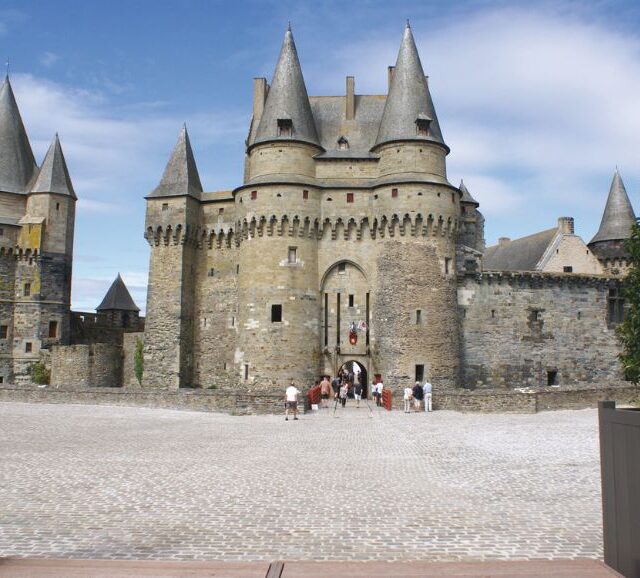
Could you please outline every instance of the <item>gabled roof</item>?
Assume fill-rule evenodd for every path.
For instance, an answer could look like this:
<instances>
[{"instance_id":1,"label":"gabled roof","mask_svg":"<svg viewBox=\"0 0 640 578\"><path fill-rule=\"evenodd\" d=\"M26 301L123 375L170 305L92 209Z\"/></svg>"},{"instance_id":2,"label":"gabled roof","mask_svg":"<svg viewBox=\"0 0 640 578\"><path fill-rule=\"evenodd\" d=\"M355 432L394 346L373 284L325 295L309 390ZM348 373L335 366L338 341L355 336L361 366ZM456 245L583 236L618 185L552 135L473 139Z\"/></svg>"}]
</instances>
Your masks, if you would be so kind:
<instances>
[{"instance_id":1,"label":"gabled roof","mask_svg":"<svg viewBox=\"0 0 640 578\"><path fill-rule=\"evenodd\" d=\"M489 271L535 271L547 248L559 233L558 227L506 242L486 248L483 257L483 269Z\"/></svg>"},{"instance_id":2,"label":"gabled roof","mask_svg":"<svg viewBox=\"0 0 640 578\"><path fill-rule=\"evenodd\" d=\"M611 185L601 223L598 231L588 245L598 242L613 240L622 240L630 237L632 225L636 223L635 214L627 194L625 187L617 168L616 170Z\"/></svg>"},{"instance_id":3,"label":"gabled roof","mask_svg":"<svg viewBox=\"0 0 640 578\"><path fill-rule=\"evenodd\" d=\"M294 140L307 142L320 146L315 124L292 32L288 26L260 121L252 144L277 140ZM279 119L291 119L293 127L293 132L291 136L278 136L278 123Z\"/></svg>"},{"instance_id":4,"label":"gabled roof","mask_svg":"<svg viewBox=\"0 0 640 578\"><path fill-rule=\"evenodd\" d=\"M102 302L96 309L98 311L109 310L133 311L137 312L139 311L119 273L118 275L107 292Z\"/></svg>"},{"instance_id":5,"label":"gabled roof","mask_svg":"<svg viewBox=\"0 0 640 578\"><path fill-rule=\"evenodd\" d=\"M48 150L35 183L31 190L34 193L55 193L72 197L77 200L69 174L57 133L54 139Z\"/></svg>"},{"instance_id":6,"label":"gabled roof","mask_svg":"<svg viewBox=\"0 0 640 578\"><path fill-rule=\"evenodd\" d=\"M395 140L423 140L437 142L445 146L438 120L411 29L407 22L398 56L376 141L376 145ZM430 120L427 136L418 135L416 123L417 119Z\"/></svg>"},{"instance_id":7,"label":"gabled roof","mask_svg":"<svg viewBox=\"0 0 640 578\"><path fill-rule=\"evenodd\" d=\"M187 131L186 125L184 125L180 133L176 144L164 171L162 178L159 184L151 193L148 197L182 196L190 195L198 199L203 190Z\"/></svg>"},{"instance_id":8,"label":"gabled roof","mask_svg":"<svg viewBox=\"0 0 640 578\"><path fill-rule=\"evenodd\" d=\"M461 180L459 188L462 194L461 203L466 203L473 204L477 207L479 204L471 195L464 183L463 180Z\"/></svg>"},{"instance_id":9,"label":"gabled roof","mask_svg":"<svg viewBox=\"0 0 640 578\"><path fill-rule=\"evenodd\" d=\"M21 117L9 79L7 76L0 89L0 191L19 193L27 193L31 183L37 171L37 166Z\"/></svg>"}]
</instances>

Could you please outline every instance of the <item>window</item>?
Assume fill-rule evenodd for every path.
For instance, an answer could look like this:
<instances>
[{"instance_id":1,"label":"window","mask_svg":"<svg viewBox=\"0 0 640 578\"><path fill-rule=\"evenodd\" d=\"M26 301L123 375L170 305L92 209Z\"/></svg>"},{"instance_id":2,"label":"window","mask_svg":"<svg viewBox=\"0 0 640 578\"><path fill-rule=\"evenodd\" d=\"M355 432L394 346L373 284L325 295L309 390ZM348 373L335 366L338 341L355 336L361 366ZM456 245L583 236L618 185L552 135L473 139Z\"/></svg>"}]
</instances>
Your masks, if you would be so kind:
<instances>
[{"instance_id":1,"label":"window","mask_svg":"<svg viewBox=\"0 0 640 578\"><path fill-rule=\"evenodd\" d=\"M0 228L0 236L3 236L4 234L4 229L2 228Z\"/></svg>"},{"instance_id":2,"label":"window","mask_svg":"<svg viewBox=\"0 0 640 578\"><path fill-rule=\"evenodd\" d=\"M337 142L339 151L340 150L348 150L349 148L349 144L347 139L343 136L341 136Z\"/></svg>"},{"instance_id":3,"label":"window","mask_svg":"<svg viewBox=\"0 0 640 578\"><path fill-rule=\"evenodd\" d=\"M27 353L31 353L32 351L32 343L30 342L26 342L25 347L25 352Z\"/></svg>"},{"instance_id":4,"label":"window","mask_svg":"<svg viewBox=\"0 0 640 578\"><path fill-rule=\"evenodd\" d=\"M277 119L277 135L280 137L291 137L293 134L293 125L291 119Z\"/></svg>"},{"instance_id":5,"label":"window","mask_svg":"<svg viewBox=\"0 0 640 578\"><path fill-rule=\"evenodd\" d=\"M238 263L236 266L236 274L239 274L239 269L240 267Z\"/></svg>"},{"instance_id":6,"label":"window","mask_svg":"<svg viewBox=\"0 0 640 578\"><path fill-rule=\"evenodd\" d=\"M0 384L4 383L4 376L0 376Z\"/></svg>"},{"instance_id":7,"label":"window","mask_svg":"<svg viewBox=\"0 0 640 578\"><path fill-rule=\"evenodd\" d=\"M350 308L354 307L354 296L353 294L349 294L348 297L348 305Z\"/></svg>"},{"instance_id":8,"label":"window","mask_svg":"<svg viewBox=\"0 0 640 578\"><path fill-rule=\"evenodd\" d=\"M6 325L0 325L0 339L7 339L8 335L8 326Z\"/></svg>"},{"instance_id":9,"label":"window","mask_svg":"<svg viewBox=\"0 0 640 578\"><path fill-rule=\"evenodd\" d=\"M303 199L306 200L307 200L309 195L309 191L308 190L304 190L302 191Z\"/></svg>"},{"instance_id":10,"label":"window","mask_svg":"<svg viewBox=\"0 0 640 578\"><path fill-rule=\"evenodd\" d=\"M208 271L208 277L214 277L215 271L215 269L214 268L210 268Z\"/></svg>"},{"instance_id":11,"label":"window","mask_svg":"<svg viewBox=\"0 0 640 578\"><path fill-rule=\"evenodd\" d=\"M297 261L297 248L295 247L289 247L288 250L288 262L291 263L296 263Z\"/></svg>"},{"instance_id":12,"label":"window","mask_svg":"<svg viewBox=\"0 0 640 578\"><path fill-rule=\"evenodd\" d=\"M548 370L547 373L547 385L549 386L556 385L558 384L557 375L558 374L557 370Z\"/></svg>"},{"instance_id":13,"label":"window","mask_svg":"<svg viewBox=\"0 0 640 578\"><path fill-rule=\"evenodd\" d=\"M56 338L58 335L58 322L56 321L50 321L49 324L48 337L51 338Z\"/></svg>"},{"instance_id":14,"label":"window","mask_svg":"<svg viewBox=\"0 0 640 578\"><path fill-rule=\"evenodd\" d=\"M424 380L424 365L422 364L417 364L415 367L415 381L419 382L423 382Z\"/></svg>"},{"instance_id":15,"label":"window","mask_svg":"<svg viewBox=\"0 0 640 578\"><path fill-rule=\"evenodd\" d=\"M274 323L278 323L282 321L282 305L280 304L275 304L271 306L271 322Z\"/></svg>"},{"instance_id":16,"label":"window","mask_svg":"<svg viewBox=\"0 0 640 578\"><path fill-rule=\"evenodd\" d=\"M564 266L563 268L563 272L568 273L574 272L572 266Z\"/></svg>"},{"instance_id":17,"label":"window","mask_svg":"<svg viewBox=\"0 0 640 578\"><path fill-rule=\"evenodd\" d=\"M417 311L416 309L416 324L421 324L422 322L422 310L418 309Z\"/></svg>"},{"instance_id":18,"label":"window","mask_svg":"<svg viewBox=\"0 0 640 578\"><path fill-rule=\"evenodd\" d=\"M418 136L424 136L424 137L428 136L429 127L431 120L426 118L418 118L416 121L416 132Z\"/></svg>"},{"instance_id":19,"label":"window","mask_svg":"<svg viewBox=\"0 0 640 578\"><path fill-rule=\"evenodd\" d=\"M354 201L354 194L352 193L347 193L347 203L353 203Z\"/></svg>"},{"instance_id":20,"label":"window","mask_svg":"<svg viewBox=\"0 0 640 578\"><path fill-rule=\"evenodd\" d=\"M251 200L256 200L257 198L257 190L253 190L252 192L251 190L251 194L250 196Z\"/></svg>"},{"instance_id":21,"label":"window","mask_svg":"<svg viewBox=\"0 0 640 578\"><path fill-rule=\"evenodd\" d=\"M245 363L244 366L244 379L245 381L248 380L249 376L249 364Z\"/></svg>"},{"instance_id":22,"label":"window","mask_svg":"<svg viewBox=\"0 0 640 578\"><path fill-rule=\"evenodd\" d=\"M445 274L449 274L450 272L450 268L451 258L447 257L445 259Z\"/></svg>"},{"instance_id":23,"label":"window","mask_svg":"<svg viewBox=\"0 0 640 578\"><path fill-rule=\"evenodd\" d=\"M163 203L162 206L162 210L163 212L168 211L169 205L168 203Z\"/></svg>"},{"instance_id":24,"label":"window","mask_svg":"<svg viewBox=\"0 0 640 578\"><path fill-rule=\"evenodd\" d=\"M397 198L398 196L398 190L397 188L393 188L391 192L392 194L392 198Z\"/></svg>"},{"instance_id":25,"label":"window","mask_svg":"<svg viewBox=\"0 0 640 578\"><path fill-rule=\"evenodd\" d=\"M225 361L223 364L223 370L227 370L227 364Z\"/></svg>"},{"instance_id":26,"label":"window","mask_svg":"<svg viewBox=\"0 0 640 578\"><path fill-rule=\"evenodd\" d=\"M578 321L579 320L581 319L581 311L578 311L577 314Z\"/></svg>"},{"instance_id":27,"label":"window","mask_svg":"<svg viewBox=\"0 0 640 578\"><path fill-rule=\"evenodd\" d=\"M451 197L452 203L455 203L455 193L451 193Z\"/></svg>"},{"instance_id":28,"label":"window","mask_svg":"<svg viewBox=\"0 0 640 578\"><path fill-rule=\"evenodd\" d=\"M610 287L608 297L608 321L609 325L617 325L624 321L624 298L621 297L619 287Z\"/></svg>"},{"instance_id":29,"label":"window","mask_svg":"<svg viewBox=\"0 0 640 578\"><path fill-rule=\"evenodd\" d=\"M56 211L59 211L60 207L60 203L58 201L56 204Z\"/></svg>"},{"instance_id":30,"label":"window","mask_svg":"<svg viewBox=\"0 0 640 578\"><path fill-rule=\"evenodd\" d=\"M346 269L346 263L343 262L338 264L338 272L340 273L344 273Z\"/></svg>"},{"instance_id":31,"label":"window","mask_svg":"<svg viewBox=\"0 0 640 578\"><path fill-rule=\"evenodd\" d=\"M221 215L224 213L224 208L219 208L218 210L218 214Z\"/></svg>"},{"instance_id":32,"label":"window","mask_svg":"<svg viewBox=\"0 0 640 578\"><path fill-rule=\"evenodd\" d=\"M495 310L491 310L491 317L494 318L495 318L496 311Z\"/></svg>"},{"instance_id":33,"label":"window","mask_svg":"<svg viewBox=\"0 0 640 578\"><path fill-rule=\"evenodd\" d=\"M26 296L30 296L31 294L31 284L29 283L25 283L24 286L23 295Z\"/></svg>"}]
</instances>

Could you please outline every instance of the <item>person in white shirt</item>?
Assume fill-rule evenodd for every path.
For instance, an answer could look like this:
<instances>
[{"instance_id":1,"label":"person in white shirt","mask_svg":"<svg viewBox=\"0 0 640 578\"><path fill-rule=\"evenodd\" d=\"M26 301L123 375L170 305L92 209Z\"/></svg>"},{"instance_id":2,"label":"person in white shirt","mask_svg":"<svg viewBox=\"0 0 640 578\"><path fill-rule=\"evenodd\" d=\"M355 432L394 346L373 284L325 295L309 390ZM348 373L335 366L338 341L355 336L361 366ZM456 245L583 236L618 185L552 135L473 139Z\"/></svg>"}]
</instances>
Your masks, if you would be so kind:
<instances>
[{"instance_id":1,"label":"person in white shirt","mask_svg":"<svg viewBox=\"0 0 640 578\"><path fill-rule=\"evenodd\" d=\"M382 380L375 385L375 389L376 405L381 407L382 403L382 394L384 387Z\"/></svg>"},{"instance_id":2,"label":"person in white shirt","mask_svg":"<svg viewBox=\"0 0 640 578\"><path fill-rule=\"evenodd\" d=\"M298 397L301 392L296 388L293 379L290 384L287 388L285 394L285 420L289 421L288 420L289 410L291 409L293 413L294 420L298 420L297 413L298 415Z\"/></svg>"},{"instance_id":3,"label":"person in white shirt","mask_svg":"<svg viewBox=\"0 0 640 578\"><path fill-rule=\"evenodd\" d=\"M425 412L432 412L432 385L427 379L423 385L424 399L424 404Z\"/></svg>"},{"instance_id":4,"label":"person in white shirt","mask_svg":"<svg viewBox=\"0 0 640 578\"><path fill-rule=\"evenodd\" d=\"M404 388L403 402L404 400L404 413L410 413L411 403L413 396L413 391L411 387L408 386Z\"/></svg>"}]
</instances>

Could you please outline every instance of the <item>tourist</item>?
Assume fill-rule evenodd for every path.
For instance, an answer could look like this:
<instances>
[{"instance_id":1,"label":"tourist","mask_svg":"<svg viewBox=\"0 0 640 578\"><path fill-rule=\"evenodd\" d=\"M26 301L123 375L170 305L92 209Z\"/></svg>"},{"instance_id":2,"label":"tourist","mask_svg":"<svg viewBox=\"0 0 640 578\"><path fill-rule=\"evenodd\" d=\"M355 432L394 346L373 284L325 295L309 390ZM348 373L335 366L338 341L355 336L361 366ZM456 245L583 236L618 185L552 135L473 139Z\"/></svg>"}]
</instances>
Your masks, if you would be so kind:
<instances>
[{"instance_id":1,"label":"tourist","mask_svg":"<svg viewBox=\"0 0 640 578\"><path fill-rule=\"evenodd\" d=\"M432 385L427 379L423 386L424 408L425 412L432 412Z\"/></svg>"},{"instance_id":2,"label":"tourist","mask_svg":"<svg viewBox=\"0 0 640 578\"><path fill-rule=\"evenodd\" d=\"M419 381L416 381L412 391L413 395L414 405L414 411L420 411L421 407L421 403L424 398L424 394L423 389Z\"/></svg>"},{"instance_id":3,"label":"tourist","mask_svg":"<svg viewBox=\"0 0 640 578\"><path fill-rule=\"evenodd\" d=\"M356 407L360 407L360 400L362 399L362 395L363 387L359 380L355 383L354 388L354 394L356 402Z\"/></svg>"},{"instance_id":4,"label":"tourist","mask_svg":"<svg viewBox=\"0 0 640 578\"><path fill-rule=\"evenodd\" d=\"M384 388L384 386L382 380L381 380L374 386L375 388L376 404L378 407L382 406L382 396Z\"/></svg>"},{"instance_id":5,"label":"tourist","mask_svg":"<svg viewBox=\"0 0 640 578\"><path fill-rule=\"evenodd\" d=\"M334 400L336 400L339 398L339 394L341 383L340 374L339 374L333 379L332 383L332 387L334 394Z\"/></svg>"},{"instance_id":6,"label":"tourist","mask_svg":"<svg viewBox=\"0 0 640 578\"><path fill-rule=\"evenodd\" d=\"M411 406L411 402L413 398L413 389L408 386L404 388L403 402L404 400L404 413L408 414L410 411Z\"/></svg>"},{"instance_id":7,"label":"tourist","mask_svg":"<svg viewBox=\"0 0 640 578\"><path fill-rule=\"evenodd\" d=\"M328 401L331 391L331 384L329 380L329 376L323 376L323 379L320 384L321 398L321 407L328 408Z\"/></svg>"},{"instance_id":8,"label":"tourist","mask_svg":"<svg viewBox=\"0 0 640 578\"><path fill-rule=\"evenodd\" d=\"M349 385L347 381L345 381L342 385L339 393L342 406L343 407L347 406L346 405L347 398L349 389Z\"/></svg>"},{"instance_id":9,"label":"tourist","mask_svg":"<svg viewBox=\"0 0 640 578\"><path fill-rule=\"evenodd\" d=\"M296 388L293 379L289 386L286 390L285 395L285 419L287 422L290 408L293 412L294 420L298 420L297 413L298 415L298 397L301 392Z\"/></svg>"}]
</instances>

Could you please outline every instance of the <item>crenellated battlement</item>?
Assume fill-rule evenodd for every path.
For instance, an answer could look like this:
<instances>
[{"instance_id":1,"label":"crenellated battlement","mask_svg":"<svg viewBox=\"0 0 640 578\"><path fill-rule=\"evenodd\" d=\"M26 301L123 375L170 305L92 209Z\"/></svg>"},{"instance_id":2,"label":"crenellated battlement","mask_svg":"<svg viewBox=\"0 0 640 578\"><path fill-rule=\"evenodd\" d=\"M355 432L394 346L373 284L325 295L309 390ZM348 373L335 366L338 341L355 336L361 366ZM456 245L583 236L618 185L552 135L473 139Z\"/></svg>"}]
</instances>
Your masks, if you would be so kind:
<instances>
[{"instance_id":1,"label":"crenellated battlement","mask_svg":"<svg viewBox=\"0 0 640 578\"><path fill-rule=\"evenodd\" d=\"M486 271L482 272L469 272L459 276L459 282L461 286L470 281L483 285L506 285L514 287L522 287L535 288L559 286L567 287L582 286L598 287L619 285L621 281L615 277L604 275L587 275L572 273L534 272L517 271L519 272Z\"/></svg>"},{"instance_id":2,"label":"crenellated battlement","mask_svg":"<svg viewBox=\"0 0 640 578\"><path fill-rule=\"evenodd\" d=\"M40 254L38 249L24 248L18 246L14 247L0 247L0 258L11 259L18 261L25 261L32 264L40 258Z\"/></svg>"}]
</instances>

